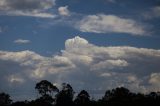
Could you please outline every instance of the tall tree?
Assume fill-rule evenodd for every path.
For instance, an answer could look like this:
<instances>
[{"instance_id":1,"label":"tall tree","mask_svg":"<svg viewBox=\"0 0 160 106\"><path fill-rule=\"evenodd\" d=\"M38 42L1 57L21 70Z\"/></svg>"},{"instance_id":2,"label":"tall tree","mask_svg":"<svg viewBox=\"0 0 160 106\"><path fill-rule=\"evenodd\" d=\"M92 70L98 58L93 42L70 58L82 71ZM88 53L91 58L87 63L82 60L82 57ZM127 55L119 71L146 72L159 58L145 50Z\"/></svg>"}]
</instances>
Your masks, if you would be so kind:
<instances>
[{"instance_id":1,"label":"tall tree","mask_svg":"<svg viewBox=\"0 0 160 106\"><path fill-rule=\"evenodd\" d=\"M52 92L58 92L59 91L57 87L55 86L50 82L46 80L41 80L43 81L38 82L35 87L36 91L37 89L40 95L41 94L43 96L47 95L51 95Z\"/></svg>"},{"instance_id":2,"label":"tall tree","mask_svg":"<svg viewBox=\"0 0 160 106\"><path fill-rule=\"evenodd\" d=\"M90 97L87 91L83 90L77 95L77 96L74 102L77 106L88 105L89 105L90 99Z\"/></svg>"},{"instance_id":3,"label":"tall tree","mask_svg":"<svg viewBox=\"0 0 160 106\"><path fill-rule=\"evenodd\" d=\"M58 106L62 106L66 105L69 106L73 105L73 103L74 91L70 84L64 83L62 85L62 89L56 96L56 103Z\"/></svg>"},{"instance_id":4,"label":"tall tree","mask_svg":"<svg viewBox=\"0 0 160 106\"><path fill-rule=\"evenodd\" d=\"M11 104L12 100L10 98L9 94L7 94L3 92L4 93L0 93L0 106L3 106Z\"/></svg>"}]
</instances>

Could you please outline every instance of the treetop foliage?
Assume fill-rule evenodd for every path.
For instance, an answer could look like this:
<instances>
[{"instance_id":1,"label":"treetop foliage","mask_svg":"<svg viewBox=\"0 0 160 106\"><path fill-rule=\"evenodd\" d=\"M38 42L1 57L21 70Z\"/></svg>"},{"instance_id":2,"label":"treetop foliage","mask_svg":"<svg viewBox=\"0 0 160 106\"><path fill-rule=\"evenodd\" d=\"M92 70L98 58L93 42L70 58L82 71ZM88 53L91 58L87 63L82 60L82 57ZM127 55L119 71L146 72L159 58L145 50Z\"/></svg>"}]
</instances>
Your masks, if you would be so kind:
<instances>
[{"instance_id":1,"label":"treetop foliage","mask_svg":"<svg viewBox=\"0 0 160 106\"><path fill-rule=\"evenodd\" d=\"M12 102L12 100L10 98L9 94L5 93L0 93L0 106L143 106L141 105L150 106L160 106L160 92L150 92L149 94L135 93L134 93L130 91L126 88L122 87L118 87L114 89L110 90L107 90L102 98L98 100L91 100L90 97L89 93L85 90L80 91L78 95L75 96L75 93L71 85L67 83L63 83L62 85L62 89L60 90L50 82L46 80L42 80L35 85L35 88L41 96L40 97L36 99L31 101L26 101L28 100L22 101ZM55 93L55 95L52 95L52 93Z\"/></svg>"}]
</instances>

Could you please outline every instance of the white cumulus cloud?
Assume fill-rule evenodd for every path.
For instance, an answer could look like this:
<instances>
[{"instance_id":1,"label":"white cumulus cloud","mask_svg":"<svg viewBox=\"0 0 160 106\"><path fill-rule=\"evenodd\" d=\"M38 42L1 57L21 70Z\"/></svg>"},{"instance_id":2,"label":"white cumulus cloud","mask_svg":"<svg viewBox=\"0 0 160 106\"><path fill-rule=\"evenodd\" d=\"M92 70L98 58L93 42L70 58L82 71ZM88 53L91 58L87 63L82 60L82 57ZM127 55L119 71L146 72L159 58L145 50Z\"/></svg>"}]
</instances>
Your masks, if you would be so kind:
<instances>
[{"instance_id":1,"label":"white cumulus cloud","mask_svg":"<svg viewBox=\"0 0 160 106\"><path fill-rule=\"evenodd\" d=\"M160 90L160 73L152 73L150 76L149 83L153 85L153 89L157 89L155 90L158 91Z\"/></svg>"},{"instance_id":2,"label":"white cumulus cloud","mask_svg":"<svg viewBox=\"0 0 160 106\"><path fill-rule=\"evenodd\" d=\"M76 27L78 29L83 32L87 32L100 33L124 33L134 35L147 35L144 25L139 24L139 23L134 20L125 18L123 18L113 15L97 14L99 15L90 15L86 16L79 22L77 22Z\"/></svg>"},{"instance_id":3,"label":"white cumulus cloud","mask_svg":"<svg viewBox=\"0 0 160 106\"><path fill-rule=\"evenodd\" d=\"M68 10L68 6L62 6L58 8L58 11L60 15L65 16L70 16L70 11Z\"/></svg>"},{"instance_id":4,"label":"white cumulus cloud","mask_svg":"<svg viewBox=\"0 0 160 106\"><path fill-rule=\"evenodd\" d=\"M1 90L12 88L7 86L16 86L16 90L17 92L21 87L18 88L17 86L23 86L26 88L23 90L34 88L36 82L43 79L47 79L53 83L59 84L65 82L71 83L71 84L75 90L84 89L88 89L92 90L92 88L98 89L102 91L120 86L123 86L137 92L145 92L153 90L153 86L155 90L160 89L159 83L159 74L160 64L159 66L160 60L160 50L151 49L143 48L139 48L126 46L108 47L97 46L89 42L85 39L77 36L77 37L66 40L65 45L65 49L61 51L61 54L56 55L49 57L43 56L35 52L26 50L26 51L13 52L5 51L0 51L0 75L3 77L0 77L0 85L6 83L6 86L0 86ZM103 91L99 93L104 93Z\"/></svg>"}]
</instances>

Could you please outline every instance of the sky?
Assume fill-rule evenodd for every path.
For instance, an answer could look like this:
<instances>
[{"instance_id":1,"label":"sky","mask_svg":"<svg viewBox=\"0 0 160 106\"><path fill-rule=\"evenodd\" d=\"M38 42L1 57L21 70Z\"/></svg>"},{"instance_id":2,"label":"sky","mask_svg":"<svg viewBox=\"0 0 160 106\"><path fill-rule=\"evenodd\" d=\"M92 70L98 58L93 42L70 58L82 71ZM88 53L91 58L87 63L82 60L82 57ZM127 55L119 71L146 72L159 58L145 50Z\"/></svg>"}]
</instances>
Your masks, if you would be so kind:
<instances>
[{"instance_id":1,"label":"sky","mask_svg":"<svg viewBox=\"0 0 160 106\"><path fill-rule=\"evenodd\" d=\"M146 93L152 91L160 91L160 13L160 0L0 0L0 91L9 93L13 100L35 99L38 95L36 90L34 88L36 83L41 80L45 79L51 82L59 88L62 82L70 83L76 92L78 92L83 89L87 90L92 97L96 98L103 95L106 90L123 86L134 92L139 92Z\"/></svg>"}]
</instances>

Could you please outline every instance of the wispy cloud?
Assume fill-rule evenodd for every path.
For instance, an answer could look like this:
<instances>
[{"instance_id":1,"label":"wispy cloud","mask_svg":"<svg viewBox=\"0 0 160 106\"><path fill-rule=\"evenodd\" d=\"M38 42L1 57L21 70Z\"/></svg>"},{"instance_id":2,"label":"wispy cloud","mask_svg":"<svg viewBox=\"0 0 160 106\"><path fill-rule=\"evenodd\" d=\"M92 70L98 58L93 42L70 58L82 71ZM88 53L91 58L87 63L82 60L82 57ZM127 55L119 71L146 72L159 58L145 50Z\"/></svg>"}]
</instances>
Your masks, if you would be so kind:
<instances>
[{"instance_id":1,"label":"wispy cloud","mask_svg":"<svg viewBox=\"0 0 160 106\"><path fill-rule=\"evenodd\" d=\"M24 81L25 80L21 77L17 75L12 75L8 77L8 81L11 83L23 83Z\"/></svg>"},{"instance_id":2,"label":"wispy cloud","mask_svg":"<svg viewBox=\"0 0 160 106\"><path fill-rule=\"evenodd\" d=\"M105 0L108 2L112 3L116 3L116 0Z\"/></svg>"},{"instance_id":3,"label":"wispy cloud","mask_svg":"<svg viewBox=\"0 0 160 106\"><path fill-rule=\"evenodd\" d=\"M97 15L90 15L86 16L79 22L77 22L76 27L78 29L83 32L87 32L100 33L124 33L128 34L141 36L144 35L148 35L146 29L145 31L145 26L139 23L134 20L130 19L122 18L115 15L107 15L103 14L99 14Z\"/></svg>"},{"instance_id":4,"label":"wispy cloud","mask_svg":"<svg viewBox=\"0 0 160 106\"><path fill-rule=\"evenodd\" d=\"M46 11L51 8L55 5L55 0L1 0L0 3L0 14L4 15L19 16L30 16L34 17L47 18L54 18L55 16L55 15L48 12Z\"/></svg>"},{"instance_id":5,"label":"wispy cloud","mask_svg":"<svg viewBox=\"0 0 160 106\"><path fill-rule=\"evenodd\" d=\"M25 44L30 43L30 40L20 39L18 39L14 41L14 43L21 44Z\"/></svg>"},{"instance_id":6,"label":"wispy cloud","mask_svg":"<svg viewBox=\"0 0 160 106\"><path fill-rule=\"evenodd\" d=\"M147 19L159 18L160 16L160 6L156 6L154 7L153 7L148 11L143 14L143 16Z\"/></svg>"},{"instance_id":7,"label":"wispy cloud","mask_svg":"<svg viewBox=\"0 0 160 106\"><path fill-rule=\"evenodd\" d=\"M0 27L0 33L3 32L2 27Z\"/></svg>"},{"instance_id":8,"label":"wispy cloud","mask_svg":"<svg viewBox=\"0 0 160 106\"><path fill-rule=\"evenodd\" d=\"M55 18L56 16L56 15L44 12L36 12L38 11L33 12L29 12L17 11L9 11L5 13L2 15L15 16L26 16L33 17L46 18Z\"/></svg>"}]
</instances>

